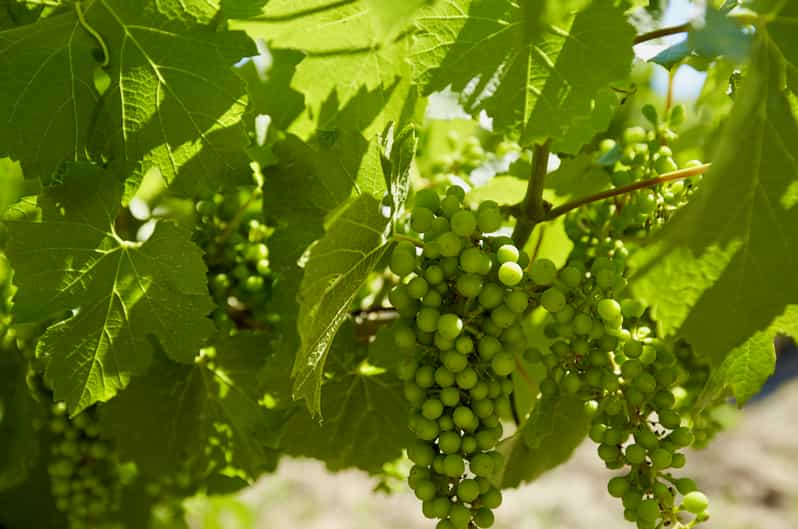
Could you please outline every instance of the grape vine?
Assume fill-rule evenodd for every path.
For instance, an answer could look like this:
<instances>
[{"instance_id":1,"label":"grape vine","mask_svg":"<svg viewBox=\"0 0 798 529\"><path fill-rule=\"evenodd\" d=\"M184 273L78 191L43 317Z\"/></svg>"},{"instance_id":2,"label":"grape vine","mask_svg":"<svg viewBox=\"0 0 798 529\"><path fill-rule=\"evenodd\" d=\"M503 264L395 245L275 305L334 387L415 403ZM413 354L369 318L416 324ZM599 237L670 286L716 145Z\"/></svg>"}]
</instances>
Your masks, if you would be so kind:
<instances>
[{"instance_id":1,"label":"grape vine","mask_svg":"<svg viewBox=\"0 0 798 529\"><path fill-rule=\"evenodd\" d=\"M798 336L798 241L795 191L798 126L793 29L795 3L710 2L696 19L664 27L661 10L643 0L544 1L534 8L509 0L275 2L7 0L0 9L0 314L0 528L185 528L185 502L232 494L277 470L281 457L312 457L334 471L355 467L370 474L384 493L415 494L427 523L441 529L486 529L501 520L505 489L536 480L589 439L607 470L606 489L620 504L616 514L641 529L691 529L709 519L712 485L685 473L686 460L724 428L731 401L742 407L775 370L774 336ZM685 64L705 72L702 91L694 100L680 97L675 71ZM685 39L649 58L642 44L677 34ZM657 86L657 69L666 69L667 87ZM713 518L724 504L713 499Z\"/></svg>"}]
</instances>

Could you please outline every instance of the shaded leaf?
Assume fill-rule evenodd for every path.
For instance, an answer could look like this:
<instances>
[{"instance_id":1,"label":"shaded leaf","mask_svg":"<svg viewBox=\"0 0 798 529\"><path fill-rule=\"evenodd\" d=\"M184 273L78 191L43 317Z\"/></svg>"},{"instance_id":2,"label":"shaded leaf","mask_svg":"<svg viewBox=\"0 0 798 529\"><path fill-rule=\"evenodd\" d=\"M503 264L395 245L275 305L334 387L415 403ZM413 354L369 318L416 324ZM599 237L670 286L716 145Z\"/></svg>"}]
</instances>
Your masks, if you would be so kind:
<instances>
[{"instance_id":1,"label":"shaded leaf","mask_svg":"<svg viewBox=\"0 0 798 529\"><path fill-rule=\"evenodd\" d=\"M494 120L494 126L503 130L520 128L523 143L528 144L550 137L564 150L574 151L597 133L584 118L597 111L609 116L604 107L609 98L596 96L612 82L626 77L631 66L634 31L621 10L608 1L597 0L574 17L571 13L586 2L567 3L545 2L520 4L504 0L450 0L426 11L418 17L420 29L411 57L417 78L427 94L449 87L461 93L461 101L466 111L475 114L484 109Z\"/></svg>"},{"instance_id":2,"label":"shaded leaf","mask_svg":"<svg viewBox=\"0 0 798 529\"><path fill-rule=\"evenodd\" d=\"M264 471L275 467L276 450L288 413L283 411L270 410L260 404L261 393L257 381L257 371L269 358L266 337L252 333L241 333L221 340L215 347L215 353L194 365L180 365L160 356L146 375L134 378L129 387L116 398L102 408L102 422L112 434L123 457L132 459L145 474L156 476L180 469L182 465L201 472L211 470L241 473L243 477L254 479Z\"/></svg>"}]
</instances>

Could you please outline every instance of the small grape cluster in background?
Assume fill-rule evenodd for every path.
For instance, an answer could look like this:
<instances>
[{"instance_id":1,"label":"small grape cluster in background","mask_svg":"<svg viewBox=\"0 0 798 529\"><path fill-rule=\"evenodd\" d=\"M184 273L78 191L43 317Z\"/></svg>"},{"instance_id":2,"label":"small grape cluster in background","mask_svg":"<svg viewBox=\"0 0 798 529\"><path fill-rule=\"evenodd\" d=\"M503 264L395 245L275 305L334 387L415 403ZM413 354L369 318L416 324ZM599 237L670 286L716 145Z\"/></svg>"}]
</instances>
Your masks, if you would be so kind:
<instances>
[{"instance_id":1,"label":"small grape cluster in background","mask_svg":"<svg viewBox=\"0 0 798 529\"><path fill-rule=\"evenodd\" d=\"M210 290L217 304L214 319L220 329L231 331L237 328L262 328L274 321L275 315L269 312L267 305L270 298L272 277L267 242L272 230L264 221L259 190L233 190L201 197L194 205L198 220L195 230L195 239L198 245L206 251Z\"/></svg>"}]
</instances>

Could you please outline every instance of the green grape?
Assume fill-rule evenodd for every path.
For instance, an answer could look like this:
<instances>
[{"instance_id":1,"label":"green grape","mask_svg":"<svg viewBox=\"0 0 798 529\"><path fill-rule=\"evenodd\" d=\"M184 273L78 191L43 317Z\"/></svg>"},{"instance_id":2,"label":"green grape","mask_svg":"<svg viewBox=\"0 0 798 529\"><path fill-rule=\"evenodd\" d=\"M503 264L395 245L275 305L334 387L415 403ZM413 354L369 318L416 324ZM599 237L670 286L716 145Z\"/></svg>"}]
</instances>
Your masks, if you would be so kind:
<instances>
[{"instance_id":1,"label":"green grape","mask_svg":"<svg viewBox=\"0 0 798 529\"><path fill-rule=\"evenodd\" d=\"M414 277L407 285L407 290L408 294L411 298L419 300L425 296L429 290L429 285L425 279L421 277Z\"/></svg>"},{"instance_id":2,"label":"green grape","mask_svg":"<svg viewBox=\"0 0 798 529\"><path fill-rule=\"evenodd\" d=\"M471 519L471 510L460 503L456 504L452 505L449 516L452 523L456 529L467 529L469 523Z\"/></svg>"},{"instance_id":3,"label":"green grape","mask_svg":"<svg viewBox=\"0 0 798 529\"><path fill-rule=\"evenodd\" d=\"M489 477L493 474L494 468L494 461L492 457L485 453L480 453L472 456L470 463L470 470L477 476Z\"/></svg>"},{"instance_id":4,"label":"green grape","mask_svg":"<svg viewBox=\"0 0 798 529\"><path fill-rule=\"evenodd\" d=\"M422 480L416 483L415 494L417 498L423 501L428 501L433 499L436 495L436 486L432 481L428 480Z\"/></svg>"},{"instance_id":5,"label":"green grape","mask_svg":"<svg viewBox=\"0 0 798 529\"><path fill-rule=\"evenodd\" d=\"M464 406L458 406L453 413L453 419L456 425L466 431L471 431L475 429L478 423L478 421L472 410Z\"/></svg>"},{"instance_id":6,"label":"green grape","mask_svg":"<svg viewBox=\"0 0 798 529\"><path fill-rule=\"evenodd\" d=\"M412 210L411 217L411 228L418 233L423 233L427 231L432 227L434 219L434 213L429 209L421 206L417 206Z\"/></svg>"},{"instance_id":7,"label":"green grape","mask_svg":"<svg viewBox=\"0 0 798 529\"><path fill-rule=\"evenodd\" d=\"M440 313L434 308L425 307L425 308L420 309L416 317L416 323L419 329L425 332L431 333L436 331L438 328L438 321L440 317Z\"/></svg>"},{"instance_id":8,"label":"green grape","mask_svg":"<svg viewBox=\"0 0 798 529\"><path fill-rule=\"evenodd\" d=\"M523 314L529 306L529 297L524 291L516 290L509 293L505 296L505 302L508 308L513 312L517 314Z\"/></svg>"},{"instance_id":9,"label":"green grape","mask_svg":"<svg viewBox=\"0 0 798 529\"><path fill-rule=\"evenodd\" d=\"M491 487L487 492L483 493L480 497L481 504L487 508L492 509L496 509L501 505L502 501L502 496L500 491L494 487Z\"/></svg>"},{"instance_id":10,"label":"green grape","mask_svg":"<svg viewBox=\"0 0 798 529\"><path fill-rule=\"evenodd\" d=\"M597 312L602 319L606 321L613 321L620 317L621 317L621 306L615 299L601 299L596 306Z\"/></svg>"},{"instance_id":11,"label":"green grape","mask_svg":"<svg viewBox=\"0 0 798 529\"><path fill-rule=\"evenodd\" d=\"M415 203L416 207L423 207L432 211L433 212L437 212L440 207L440 199L437 193L431 189L423 189L416 192L415 197Z\"/></svg>"},{"instance_id":12,"label":"green grape","mask_svg":"<svg viewBox=\"0 0 798 529\"><path fill-rule=\"evenodd\" d=\"M499 267L498 274L499 281L505 285L512 287L520 283L524 275L523 269L516 262L505 262Z\"/></svg>"},{"instance_id":13,"label":"green grape","mask_svg":"<svg viewBox=\"0 0 798 529\"><path fill-rule=\"evenodd\" d=\"M458 477L462 475L465 471L465 465L463 459L457 455L453 454L450 454L445 457L443 466L444 474L450 477Z\"/></svg>"},{"instance_id":14,"label":"green grape","mask_svg":"<svg viewBox=\"0 0 798 529\"><path fill-rule=\"evenodd\" d=\"M422 405L422 415L428 419L432 420L436 419L442 415L443 411L443 405L440 400L436 399L427 399Z\"/></svg>"},{"instance_id":15,"label":"green grape","mask_svg":"<svg viewBox=\"0 0 798 529\"><path fill-rule=\"evenodd\" d=\"M463 321L455 314L448 313L441 316L438 320L437 331L446 338L453 340L459 336L463 329Z\"/></svg>"},{"instance_id":16,"label":"green grape","mask_svg":"<svg viewBox=\"0 0 798 529\"><path fill-rule=\"evenodd\" d=\"M520 255L519 249L515 245L511 244L504 244L497 249L496 254L497 261L501 264L508 262L517 263Z\"/></svg>"},{"instance_id":17,"label":"green grape","mask_svg":"<svg viewBox=\"0 0 798 529\"><path fill-rule=\"evenodd\" d=\"M474 370L470 367L468 367L456 374L456 382L457 386L465 390L471 389L477 384L478 380L478 376Z\"/></svg>"},{"instance_id":18,"label":"green grape","mask_svg":"<svg viewBox=\"0 0 798 529\"><path fill-rule=\"evenodd\" d=\"M487 207L485 208L479 208L477 215L477 222L479 230L485 233L493 233L501 227L503 218L500 209L497 207Z\"/></svg>"},{"instance_id":19,"label":"green grape","mask_svg":"<svg viewBox=\"0 0 798 529\"><path fill-rule=\"evenodd\" d=\"M552 287L544 291L541 297L541 304L549 313L556 313L565 309L567 301L565 296L557 287Z\"/></svg>"},{"instance_id":20,"label":"green grape","mask_svg":"<svg viewBox=\"0 0 798 529\"><path fill-rule=\"evenodd\" d=\"M611 496L618 498L622 498L623 496L629 488L629 481L627 477L618 476L613 478L609 480L608 485L608 490Z\"/></svg>"},{"instance_id":21,"label":"green grape","mask_svg":"<svg viewBox=\"0 0 798 529\"><path fill-rule=\"evenodd\" d=\"M492 309L500 305L504 301L505 292L503 288L494 283L487 283L483 288L479 295L479 302L481 306L487 309Z\"/></svg>"},{"instance_id":22,"label":"green grape","mask_svg":"<svg viewBox=\"0 0 798 529\"><path fill-rule=\"evenodd\" d=\"M667 468L671 466L672 458L673 453L669 451L662 448L655 448L650 454L650 458L652 463L652 467L656 469L663 469Z\"/></svg>"},{"instance_id":23,"label":"green grape","mask_svg":"<svg viewBox=\"0 0 798 529\"><path fill-rule=\"evenodd\" d=\"M471 211L465 210L460 210L453 214L450 219L451 231L461 237L470 237L477 228L477 218Z\"/></svg>"},{"instance_id":24,"label":"green grape","mask_svg":"<svg viewBox=\"0 0 798 529\"><path fill-rule=\"evenodd\" d=\"M540 258L542 259L537 259L530 265L529 273L532 280L538 285L547 286L552 285L557 277L557 272L555 264L550 259Z\"/></svg>"},{"instance_id":25,"label":"green grape","mask_svg":"<svg viewBox=\"0 0 798 529\"><path fill-rule=\"evenodd\" d=\"M456 453L460 450L462 441L460 435L452 431L446 431L440 435L439 442L439 447L444 454L452 454Z\"/></svg>"},{"instance_id":26,"label":"green grape","mask_svg":"<svg viewBox=\"0 0 798 529\"><path fill-rule=\"evenodd\" d=\"M478 509L474 516L474 521L477 527L483 528L487 528L491 527L494 523L495 519L493 513L487 508L483 507L483 508Z\"/></svg>"},{"instance_id":27,"label":"green grape","mask_svg":"<svg viewBox=\"0 0 798 529\"><path fill-rule=\"evenodd\" d=\"M491 368L497 375L503 377L511 374L515 368L515 360L512 354L505 352L499 352L493 358L491 362Z\"/></svg>"},{"instance_id":28,"label":"green grape","mask_svg":"<svg viewBox=\"0 0 798 529\"><path fill-rule=\"evenodd\" d=\"M479 497L480 492L478 483L472 479L464 479L457 485L457 495L459 500L466 503L471 503Z\"/></svg>"},{"instance_id":29,"label":"green grape","mask_svg":"<svg viewBox=\"0 0 798 529\"><path fill-rule=\"evenodd\" d=\"M407 276L415 270L416 260L415 250L411 251L405 250L400 251L398 248L391 254L390 265L391 270L397 275L401 277Z\"/></svg>"},{"instance_id":30,"label":"green grape","mask_svg":"<svg viewBox=\"0 0 798 529\"><path fill-rule=\"evenodd\" d=\"M434 378L437 385L442 388L447 388L455 384L455 374L449 370L444 366L439 366L435 371Z\"/></svg>"},{"instance_id":31,"label":"green grape","mask_svg":"<svg viewBox=\"0 0 798 529\"><path fill-rule=\"evenodd\" d=\"M456 282L456 290L462 295L467 298L476 298L482 292L483 286L483 280L479 275L473 274L466 274L459 277Z\"/></svg>"},{"instance_id":32,"label":"green grape","mask_svg":"<svg viewBox=\"0 0 798 529\"><path fill-rule=\"evenodd\" d=\"M648 499L643 501L638 505L637 509L637 513L638 519L649 521L653 521L657 519L660 515L660 509L658 504L656 500Z\"/></svg>"}]
</instances>

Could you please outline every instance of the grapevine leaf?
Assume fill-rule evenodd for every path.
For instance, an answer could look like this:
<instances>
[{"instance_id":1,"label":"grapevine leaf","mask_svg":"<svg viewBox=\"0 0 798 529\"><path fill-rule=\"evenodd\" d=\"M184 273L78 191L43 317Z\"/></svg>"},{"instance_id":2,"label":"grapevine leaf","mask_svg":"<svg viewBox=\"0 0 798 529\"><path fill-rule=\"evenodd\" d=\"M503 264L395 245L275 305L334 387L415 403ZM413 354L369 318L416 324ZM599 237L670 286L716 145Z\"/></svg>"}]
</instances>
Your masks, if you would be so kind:
<instances>
[{"instance_id":1,"label":"grapevine leaf","mask_svg":"<svg viewBox=\"0 0 798 529\"><path fill-rule=\"evenodd\" d=\"M373 339L368 345L368 360L370 364L396 372L395 371L405 357L402 352L396 345L394 333L394 327L391 325L382 325L377 331Z\"/></svg>"},{"instance_id":2,"label":"grapevine leaf","mask_svg":"<svg viewBox=\"0 0 798 529\"><path fill-rule=\"evenodd\" d=\"M378 147L370 144L359 134L345 131L339 131L333 135L328 135L325 142L318 141L308 144L291 135L275 145L273 150L279 163L267 171L263 203L265 216L276 220L276 231L269 241L271 265L275 278L271 301L274 311L281 316L272 345L276 359L266 365L262 374L264 383L268 391L281 402L291 399L291 380L284 374L290 370L300 345L297 329L297 317L299 309L297 294L302 277L302 269L298 264L306 250L313 242L323 236L325 218L360 193L367 193L376 197L385 194L385 180L380 176Z\"/></svg>"},{"instance_id":3,"label":"grapevine leaf","mask_svg":"<svg viewBox=\"0 0 798 529\"><path fill-rule=\"evenodd\" d=\"M427 94L450 86L461 94L461 102L467 112L474 113L484 110L494 119L494 126L502 130L520 128L525 145L551 136L560 149L572 151L588 141L597 131L585 117L597 112L607 115L608 97L597 97L609 84L626 76L631 65L634 29L626 20L622 10L603 0L597 0L574 17L568 6L557 2L529 4L499 0L451 0L428 10L418 18L420 29L411 58L419 81Z\"/></svg>"},{"instance_id":4,"label":"grapevine leaf","mask_svg":"<svg viewBox=\"0 0 798 529\"><path fill-rule=\"evenodd\" d=\"M133 379L128 388L102 408L102 420L115 439L121 455L133 460L145 474L157 476L184 465L204 471L220 463L252 479L274 465L274 449L278 446L283 426L287 418L286 412L267 409L259 404L260 394L256 373L270 355L264 353L264 336L253 333L242 333L222 339L216 346L214 354L193 365L178 364L159 356L147 374Z\"/></svg>"},{"instance_id":5,"label":"grapevine leaf","mask_svg":"<svg viewBox=\"0 0 798 529\"><path fill-rule=\"evenodd\" d=\"M0 30L32 23L38 20L45 8L44 2L33 0L20 1L14 0L4 0L2 9L0 7Z\"/></svg>"},{"instance_id":6,"label":"grapevine leaf","mask_svg":"<svg viewBox=\"0 0 798 529\"><path fill-rule=\"evenodd\" d=\"M281 129L286 129L294 121L304 108L304 95L289 87L297 66L304 57L302 53L292 50L269 50L263 45L259 44L259 54L245 59L236 69L240 76L246 81L250 98L250 110L253 114L270 116L271 120L270 126L275 126Z\"/></svg>"},{"instance_id":7,"label":"grapevine leaf","mask_svg":"<svg viewBox=\"0 0 798 529\"><path fill-rule=\"evenodd\" d=\"M367 138L379 133L391 120L402 126L410 121L416 110L415 89L410 81L410 68L406 61L410 48L410 37L404 33L386 39L386 33L380 20L382 9L374 11L371 0L357 0L349 2L332 2L320 6L317 0L271 0L267 5L263 15L256 20L233 24L234 28L246 30L251 36L264 39L272 49L288 48L302 52L307 56L297 67L292 86L305 95L306 111L290 130L303 138L311 137L322 108L334 92L342 109L364 89L374 96L369 100L371 120L362 131ZM386 9L406 10L412 2L378 2ZM396 8L387 8L388 4L396 4Z\"/></svg>"},{"instance_id":8,"label":"grapevine leaf","mask_svg":"<svg viewBox=\"0 0 798 529\"><path fill-rule=\"evenodd\" d=\"M682 63L687 58L691 56L694 52L687 39L685 39L663 50L649 60L649 61L664 67L669 70Z\"/></svg>"},{"instance_id":9,"label":"grapevine leaf","mask_svg":"<svg viewBox=\"0 0 798 529\"><path fill-rule=\"evenodd\" d=\"M798 5L794 2L776 2L777 10L770 9L767 15L769 21L767 27L768 33L779 47L783 56L788 63L791 72L788 78L791 87L793 91L798 90L798 86L795 73L798 66L798 37L795 30L795 19L798 18Z\"/></svg>"},{"instance_id":10,"label":"grapevine leaf","mask_svg":"<svg viewBox=\"0 0 798 529\"><path fill-rule=\"evenodd\" d=\"M731 350L718 367L714 370L702 395L702 401L709 402L716 399L729 390L737 402L741 406L758 392L768 378L775 371L776 357L773 340L776 335L798 336L798 306L790 304L784 314L779 317L765 330L756 333L743 343Z\"/></svg>"},{"instance_id":11,"label":"grapevine leaf","mask_svg":"<svg viewBox=\"0 0 798 529\"><path fill-rule=\"evenodd\" d=\"M400 2L386 2L383 0L366 0L366 4L372 12L381 28L387 35L391 35L391 30L402 27L410 21L419 9L428 4L432 4L435 0L407 0Z\"/></svg>"},{"instance_id":12,"label":"grapevine leaf","mask_svg":"<svg viewBox=\"0 0 798 529\"><path fill-rule=\"evenodd\" d=\"M328 227L324 236L311 247L298 296L299 303L298 326L301 343L293 368L295 398L305 398L312 414L320 413L321 384L325 360L336 332L347 316L355 296L368 276L387 252L391 244L390 236L394 218L406 199L410 168L416 145L415 133L399 134L394 143L387 139L384 144L387 150L383 160L384 181L392 204L390 217L383 212L381 197L377 198L370 194L362 193L334 218Z\"/></svg>"},{"instance_id":13,"label":"grapevine leaf","mask_svg":"<svg viewBox=\"0 0 798 529\"><path fill-rule=\"evenodd\" d=\"M155 164L168 183L181 176L175 189L186 193L196 186L216 188L219 183L243 181L247 176L247 160L241 148L247 141L241 121L246 105L244 85L231 68L237 60L254 52L250 39L242 32L219 32L209 24L219 8L200 0L184 2L133 2L129 0L100 0L87 4L82 14L88 26L100 35L107 50L108 67L103 71L94 55L98 42L80 23L76 8L26 26L0 33L0 54L13 74L0 77L0 144L10 157L20 160L27 177L47 179L65 161L102 156L132 172L125 195L131 196L147 169ZM100 94L94 84L97 71L110 78L110 86Z\"/></svg>"},{"instance_id":14,"label":"grapevine leaf","mask_svg":"<svg viewBox=\"0 0 798 529\"><path fill-rule=\"evenodd\" d=\"M703 180L693 199L662 232L657 241L635 257L634 291L650 305L664 335L678 333L686 337L699 352L719 365L729 353L759 331L763 331L798 298L798 278L793 272L798 266L798 208L794 207L798 199L798 165L794 156L798 149L798 125L780 81L782 77L780 56L764 34L728 122L721 135L712 168ZM706 332L720 323L724 332Z\"/></svg>"},{"instance_id":15,"label":"grapevine leaf","mask_svg":"<svg viewBox=\"0 0 798 529\"><path fill-rule=\"evenodd\" d=\"M511 437L501 442L498 449L507 458L502 474L496 477L502 487L515 487L534 480L541 475L568 460L574 450L586 436L590 423L584 409L584 401L578 398L569 396L556 396L540 400L526 424Z\"/></svg>"},{"instance_id":16,"label":"grapevine leaf","mask_svg":"<svg viewBox=\"0 0 798 529\"><path fill-rule=\"evenodd\" d=\"M333 378L324 385L325 397L322 412L324 420L321 424L309 413L303 410L292 417L287 427L282 446L289 454L312 457L324 461L331 471L337 471L345 468L356 467L371 473L379 473L383 464L400 457L403 450L413 437L407 426L407 405L403 395L401 382L392 374L366 369L357 359L366 354L364 344L356 342L354 327L349 319L337 335L331 349L331 363L335 363Z\"/></svg>"},{"instance_id":17,"label":"grapevine leaf","mask_svg":"<svg viewBox=\"0 0 798 529\"><path fill-rule=\"evenodd\" d=\"M745 30L741 25L729 18L727 9L718 10L708 5L701 23L692 25L687 38L667 48L649 60L668 69L672 69L689 59L693 59L690 64L707 63L721 56L735 62L741 62L749 58L751 50L752 36L750 32Z\"/></svg>"},{"instance_id":18,"label":"grapevine leaf","mask_svg":"<svg viewBox=\"0 0 798 529\"><path fill-rule=\"evenodd\" d=\"M478 204L484 201L489 200L495 201L500 205L513 205L519 203L523 198L526 191L527 183L523 180L514 176L503 175L494 177L481 186L473 188L467 195L468 202L472 204Z\"/></svg>"},{"instance_id":19,"label":"grapevine leaf","mask_svg":"<svg viewBox=\"0 0 798 529\"><path fill-rule=\"evenodd\" d=\"M222 13L226 18L235 19L245 19L257 16L263 12L264 5L269 1L267 0L221 0L221 7Z\"/></svg>"},{"instance_id":20,"label":"grapevine leaf","mask_svg":"<svg viewBox=\"0 0 798 529\"><path fill-rule=\"evenodd\" d=\"M14 312L18 322L30 322L67 314L67 318L50 326L37 345L37 354L47 360L45 377L57 400L64 400L74 414L95 402L108 400L128 384L131 374L144 372L150 362L152 347L148 337L155 336L171 358L189 363L214 327L206 317L212 306L206 287L205 269L199 249L190 242L188 234L171 223L161 221L148 241L142 243L122 240L113 230L121 199L122 185L114 174L85 163L72 166L63 176L63 184L50 188L39 200L42 221L21 220L7 221L9 232L7 255L16 272L15 281L19 288L15 298Z\"/></svg>"},{"instance_id":21,"label":"grapevine leaf","mask_svg":"<svg viewBox=\"0 0 798 529\"><path fill-rule=\"evenodd\" d=\"M32 399L26 383L26 366L16 351L7 350L0 353L0 491L13 487L26 480L31 469L35 466L39 450L38 434L34 428L34 422L43 420L40 406Z\"/></svg>"}]
</instances>

